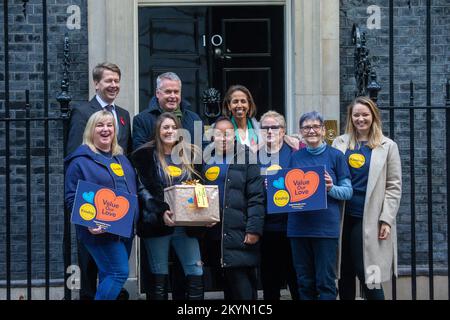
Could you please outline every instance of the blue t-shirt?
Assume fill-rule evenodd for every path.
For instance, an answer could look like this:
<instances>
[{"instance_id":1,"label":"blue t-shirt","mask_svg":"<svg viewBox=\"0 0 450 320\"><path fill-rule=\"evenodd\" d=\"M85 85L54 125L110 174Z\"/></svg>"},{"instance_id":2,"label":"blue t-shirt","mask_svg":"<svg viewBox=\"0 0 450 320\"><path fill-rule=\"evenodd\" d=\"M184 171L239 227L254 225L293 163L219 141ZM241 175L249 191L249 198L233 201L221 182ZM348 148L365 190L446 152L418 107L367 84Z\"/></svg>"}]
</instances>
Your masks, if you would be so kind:
<instances>
[{"instance_id":1,"label":"blue t-shirt","mask_svg":"<svg viewBox=\"0 0 450 320\"><path fill-rule=\"evenodd\" d=\"M207 229L206 238L209 240L220 240L222 233L221 229L221 225L223 214L223 210L225 187L225 183L228 169L229 165L233 161L233 157L226 159L217 155L216 157L211 158L208 162L203 165L203 174L204 180L206 185L217 185L219 190L219 196L220 212L221 222L212 227Z\"/></svg>"},{"instance_id":2,"label":"blue t-shirt","mask_svg":"<svg viewBox=\"0 0 450 320\"><path fill-rule=\"evenodd\" d=\"M182 166L173 162L171 156L166 154L165 158L166 164L167 162L166 173L171 177L170 181L166 174L165 176L162 166L158 163L159 170L159 174L163 183L163 187L166 188L174 185L178 185L182 183L184 181L189 179L189 175L185 170L184 172Z\"/></svg>"},{"instance_id":3,"label":"blue t-shirt","mask_svg":"<svg viewBox=\"0 0 450 320\"><path fill-rule=\"evenodd\" d=\"M189 175L185 170L184 172L181 164L175 164L172 160L171 155L166 155L165 158L166 164L167 162L166 173L171 177L170 179L165 175L162 167L158 161L159 174L163 183L163 187L166 188L171 186L178 185L182 184L182 182L190 179ZM177 231L186 227L180 226L176 226Z\"/></svg>"},{"instance_id":4,"label":"blue t-shirt","mask_svg":"<svg viewBox=\"0 0 450 320\"><path fill-rule=\"evenodd\" d=\"M309 237L332 238L338 238L340 231L340 213L341 207L339 201L327 195L327 199L328 209L307 212L289 213L288 218L287 233L288 237ZM334 184L344 179L350 179L350 173L346 163L344 154L338 150L327 145L324 151L320 154L314 155L307 151L307 149L302 149L292 154L289 168L297 168L311 166L317 166L324 165L326 170L332 178Z\"/></svg>"},{"instance_id":5,"label":"blue t-shirt","mask_svg":"<svg viewBox=\"0 0 450 320\"><path fill-rule=\"evenodd\" d=\"M353 189L353 194L352 199L346 202L346 213L356 217L362 217L363 215L365 200L368 179L372 149L366 146L366 142L358 149L352 150L347 149L345 156L349 167Z\"/></svg>"},{"instance_id":6,"label":"blue t-shirt","mask_svg":"<svg viewBox=\"0 0 450 320\"><path fill-rule=\"evenodd\" d=\"M265 169L272 167L272 166L276 169L284 169L289 168L290 157L293 151L291 147L284 143L282 147L279 152L275 154L259 153L258 158L262 170L262 174L266 174ZM265 231L282 232L286 232L287 224L287 213L267 214L266 210L264 229Z\"/></svg>"},{"instance_id":7,"label":"blue t-shirt","mask_svg":"<svg viewBox=\"0 0 450 320\"><path fill-rule=\"evenodd\" d=\"M228 164L220 158L214 158L203 166L203 174L204 180L206 185L217 185L219 190L219 201L221 212L223 208L224 198L224 193L225 181L228 168L229 164Z\"/></svg>"}]
</instances>

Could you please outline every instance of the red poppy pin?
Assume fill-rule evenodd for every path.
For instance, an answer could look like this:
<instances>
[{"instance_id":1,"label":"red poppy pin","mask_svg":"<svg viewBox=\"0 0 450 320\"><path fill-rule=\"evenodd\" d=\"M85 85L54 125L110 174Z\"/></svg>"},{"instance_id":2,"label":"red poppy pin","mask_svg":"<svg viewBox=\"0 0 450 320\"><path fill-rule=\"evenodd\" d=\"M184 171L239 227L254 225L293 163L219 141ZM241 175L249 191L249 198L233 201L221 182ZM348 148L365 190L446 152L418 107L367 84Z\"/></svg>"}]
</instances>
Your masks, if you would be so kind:
<instances>
[{"instance_id":1,"label":"red poppy pin","mask_svg":"<svg viewBox=\"0 0 450 320\"><path fill-rule=\"evenodd\" d=\"M124 127L125 125L125 121L123 117L120 117L120 122Z\"/></svg>"}]
</instances>

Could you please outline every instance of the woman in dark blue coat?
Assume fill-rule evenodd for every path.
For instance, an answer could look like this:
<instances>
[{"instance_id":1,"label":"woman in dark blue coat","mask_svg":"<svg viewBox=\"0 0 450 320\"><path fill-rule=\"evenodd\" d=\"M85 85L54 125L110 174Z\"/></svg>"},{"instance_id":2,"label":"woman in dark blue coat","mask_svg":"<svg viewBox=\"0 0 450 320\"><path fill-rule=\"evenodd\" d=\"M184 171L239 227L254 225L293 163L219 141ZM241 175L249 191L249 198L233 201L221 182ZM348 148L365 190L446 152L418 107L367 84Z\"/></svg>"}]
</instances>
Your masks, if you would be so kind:
<instances>
[{"instance_id":1,"label":"woman in dark blue coat","mask_svg":"<svg viewBox=\"0 0 450 320\"><path fill-rule=\"evenodd\" d=\"M257 268L260 262L260 251L259 240L263 232L264 216L264 199L263 182L255 153L250 152L249 148L236 142L233 124L228 117L220 117L214 125L214 142L211 146L212 151L208 146L204 153L205 157L204 173L205 183L219 186L221 222L207 231L206 243L210 257L214 252L223 270L225 299L240 300L257 300Z\"/></svg>"},{"instance_id":2,"label":"woman in dark blue coat","mask_svg":"<svg viewBox=\"0 0 450 320\"><path fill-rule=\"evenodd\" d=\"M66 172L65 185L65 205L72 212L78 181L82 180L132 194L136 196L136 174L128 159L122 155L122 148L117 144L116 124L112 113L107 111L98 111L90 117L86 126L83 137L83 144L65 159ZM101 228L92 228L76 225L76 233L78 240L83 243L95 261L99 270L99 282L95 298L97 300L115 300L119 294L128 277L128 261L131 250L133 235L130 239L107 233Z\"/></svg>"}]
</instances>

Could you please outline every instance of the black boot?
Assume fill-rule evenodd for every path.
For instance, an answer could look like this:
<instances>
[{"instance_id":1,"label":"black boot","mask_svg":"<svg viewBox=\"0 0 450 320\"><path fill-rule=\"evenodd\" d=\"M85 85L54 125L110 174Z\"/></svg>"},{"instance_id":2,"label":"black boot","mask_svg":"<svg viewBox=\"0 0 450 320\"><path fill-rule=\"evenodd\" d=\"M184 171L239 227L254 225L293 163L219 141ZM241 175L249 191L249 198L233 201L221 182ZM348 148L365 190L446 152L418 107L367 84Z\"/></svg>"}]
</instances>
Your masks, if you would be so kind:
<instances>
[{"instance_id":1,"label":"black boot","mask_svg":"<svg viewBox=\"0 0 450 320\"><path fill-rule=\"evenodd\" d=\"M150 289L150 300L168 300L168 275L158 274L154 275L153 276L153 285Z\"/></svg>"},{"instance_id":2,"label":"black boot","mask_svg":"<svg viewBox=\"0 0 450 320\"><path fill-rule=\"evenodd\" d=\"M204 300L204 293L203 276L194 276L190 275L192 276L187 276L187 291L188 289L187 296L187 300Z\"/></svg>"},{"instance_id":3,"label":"black boot","mask_svg":"<svg viewBox=\"0 0 450 320\"><path fill-rule=\"evenodd\" d=\"M115 299L118 300L129 300L129 292L124 288L122 288L117 298Z\"/></svg>"}]
</instances>

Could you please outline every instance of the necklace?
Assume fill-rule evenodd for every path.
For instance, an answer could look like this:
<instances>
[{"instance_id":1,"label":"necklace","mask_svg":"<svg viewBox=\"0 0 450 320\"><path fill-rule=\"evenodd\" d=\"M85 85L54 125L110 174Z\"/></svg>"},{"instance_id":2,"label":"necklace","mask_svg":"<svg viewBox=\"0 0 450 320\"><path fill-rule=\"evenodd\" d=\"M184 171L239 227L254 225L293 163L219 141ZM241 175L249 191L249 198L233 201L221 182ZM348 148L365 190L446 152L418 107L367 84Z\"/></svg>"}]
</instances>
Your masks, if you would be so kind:
<instances>
[{"instance_id":1,"label":"necklace","mask_svg":"<svg viewBox=\"0 0 450 320\"><path fill-rule=\"evenodd\" d=\"M368 141L358 140L356 145L357 149L358 150L359 150L366 145Z\"/></svg>"},{"instance_id":2,"label":"necklace","mask_svg":"<svg viewBox=\"0 0 450 320\"><path fill-rule=\"evenodd\" d=\"M105 158L110 160L113 159L112 153L111 151L107 152L102 151L98 149L97 148L98 152L97 154L98 154Z\"/></svg>"}]
</instances>

